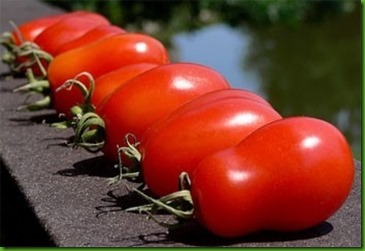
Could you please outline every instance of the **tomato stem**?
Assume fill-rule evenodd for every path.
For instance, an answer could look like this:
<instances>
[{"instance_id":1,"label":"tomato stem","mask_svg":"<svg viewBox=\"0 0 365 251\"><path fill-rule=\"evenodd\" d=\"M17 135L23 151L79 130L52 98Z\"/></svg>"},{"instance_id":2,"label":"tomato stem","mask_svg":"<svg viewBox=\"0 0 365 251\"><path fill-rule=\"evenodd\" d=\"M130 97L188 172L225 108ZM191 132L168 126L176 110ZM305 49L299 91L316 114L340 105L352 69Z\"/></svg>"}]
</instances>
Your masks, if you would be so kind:
<instances>
[{"instance_id":1,"label":"tomato stem","mask_svg":"<svg viewBox=\"0 0 365 251\"><path fill-rule=\"evenodd\" d=\"M102 118L93 112L88 112L84 114L74 117L75 131L75 135L73 144L73 148L82 147L87 150L91 152L96 152L102 149L105 143L104 139L105 137L105 124Z\"/></svg>"},{"instance_id":2,"label":"tomato stem","mask_svg":"<svg viewBox=\"0 0 365 251\"><path fill-rule=\"evenodd\" d=\"M118 183L123 179L133 180L135 182L144 182L140 171L141 169L140 164L141 158L141 154L137 148L140 143L137 140L134 134L128 132L125 136L125 141L127 145L126 147L121 147L117 146L118 150L118 158L119 164L115 167L119 168L119 175L108 180L110 185ZM123 164L122 158L122 154L128 157L133 163L128 167Z\"/></svg>"},{"instance_id":3,"label":"tomato stem","mask_svg":"<svg viewBox=\"0 0 365 251\"><path fill-rule=\"evenodd\" d=\"M95 82L93 77L90 73L86 72L81 72L80 74L76 75L73 79L69 79L65 81L62 85L58 87L55 91L58 92L62 90L71 90L73 86L76 86L82 93L84 99L84 103L81 105L72 107L71 110L72 114L75 116L81 115L90 112L94 112L95 108L91 101L91 98L93 94L95 87ZM78 80L79 78L84 76L87 77L89 82L89 88L87 88L85 84Z\"/></svg>"},{"instance_id":4,"label":"tomato stem","mask_svg":"<svg viewBox=\"0 0 365 251\"><path fill-rule=\"evenodd\" d=\"M0 44L4 46L7 50L12 51L15 47L15 46L13 42L13 38L12 33L8 32L3 32L0 37Z\"/></svg>"},{"instance_id":5,"label":"tomato stem","mask_svg":"<svg viewBox=\"0 0 365 251\"><path fill-rule=\"evenodd\" d=\"M148 213L149 217L161 225L170 227L175 226L180 224L180 222L173 224L167 224L164 222L159 221L152 215L156 213L160 210L164 210L168 212L178 220L187 220L192 218L194 214L194 210L193 201L189 190L181 190L162 197L158 199L155 199L147 195L141 191L135 188L131 188L127 187L130 191L134 192L146 200L151 203L143 205L126 209L127 212L136 211L142 213Z\"/></svg>"},{"instance_id":6,"label":"tomato stem","mask_svg":"<svg viewBox=\"0 0 365 251\"><path fill-rule=\"evenodd\" d=\"M139 142L138 142L134 134L130 133L127 133L125 136L125 141L127 145L127 147L118 147L118 152L120 156L121 151L122 152L128 157L137 161L138 162L142 161L141 160L141 154L137 148L136 147L141 143ZM129 139L131 139L135 142L130 142L132 141Z\"/></svg>"},{"instance_id":7,"label":"tomato stem","mask_svg":"<svg viewBox=\"0 0 365 251\"><path fill-rule=\"evenodd\" d=\"M40 60L42 59L49 63L53 58L50 54L40 49L38 45L32 42L26 41L17 26L14 22L10 21L10 23L13 28L19 39L21 44L19 46L15 45L14 40L13 34L9 32L4 32L0 38L0 42L7 50L2 57L3 62L9 65L11 71L17 73L22 72L26 69L33 66L33 65L37 64L42 73L42 77L46 77L47 73L45 69ZM19 63L17 60L17 59L21 57L28 59L23 62Z\"/></svg>"},{"instance_id":8,"label":"tomato stem","mask_svg":"<svg viewBox=\"0 0 365 251\"><path fill-rule=\"evenodd\" d=\"M14 89L13 92L21 92L28 93L26 92L38 93L42 94L45 96L47 96L49 92L49 84L48 80L37 80L34 76L33 72L29 67L26 72L26 76L28 81L28 83L19 87Z\"/></svg>"},{"instance_id":9,"label":"tomato stem","mask_svg":"<svg viewBox=\"0 0 365 251\"><path fill-rule=\"evenodd\" d=\"M30 104L26 105L19 106L16 110L18 111L22 111L26 110L31 111L36 111L48 108L51 106L51 101L50 96L45 96L44 98Z\"/></svg>"},{"instance_id":10,"label":"tomato stem","mask_svg":"<svg viewBox=\"0 0 365 251\"><path fill-rule=\"evenodd\" d=\"M10 32L3 32L1 35L0 40L0 44L4 46L7 50L9 54L13 54L14 61L10 61L13 62L15 61L14 49L15 50L17 46L15 45L14 40L13 34ZM17 26L13 21L9 21L9 23L13 28L15 32L18 36L20 41L24 41L24 38ZM7 61L3 61L3 62L8 63Z\"/></svg>"},{"instance_id":11,"label":"tomato stem","mask_svg":"<svg viewBox=\"0 0 365 251\"><path fill-rule=\"evenodd\" d=\"M22 44L25 40L23 35L14 21L10 20L9 23L13 28L19 39Z\"/></svg>"}]
</instances>

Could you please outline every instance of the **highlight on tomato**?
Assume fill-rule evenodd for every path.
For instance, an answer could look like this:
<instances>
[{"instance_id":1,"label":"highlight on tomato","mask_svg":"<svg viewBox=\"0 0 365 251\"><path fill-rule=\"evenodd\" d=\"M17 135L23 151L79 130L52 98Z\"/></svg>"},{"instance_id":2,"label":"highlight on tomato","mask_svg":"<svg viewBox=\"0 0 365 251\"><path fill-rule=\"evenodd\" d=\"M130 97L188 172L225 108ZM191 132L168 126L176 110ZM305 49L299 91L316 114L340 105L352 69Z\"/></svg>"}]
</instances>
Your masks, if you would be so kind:
<instances>
[{"instance_id":1,"label":"highlight on tomato","mask_svg":"<svg viewBox=\"0 0 365 251\"><path fill-rule=\"evenodd\" d=\"M102 25L110 25L110 22L104 17L96 13L90 13L87 15L81 15L68 17L63 19L51 26L46 29L39 35L34 39L34 43L40 47L40 49L53 56L55 56L58 49L65 44L84 35L85 34L95 28Z\"/></svg>"},{"instance_id":2,"label":"highlight on tomato","mask_svg":"<svg viewBox=\"0 0 365 251\"><path fill-rule=\"evenodd\" d=\"M88 112L94 112L96 107L109 95L115 90L133 78L146 71L158 66L158 64L146 63L138 63L125 66L118 69L102 75L98 78L94 80L93 76L87 72L82 72L73 78L68 80L56 90L56 92L64 89L69 90L73 88L79 89L79 95L75 96L74 103L77 104L70 108L70 113L74 116L71 120L67 120L50 124L52 127L61 128L65 128L74 127L74 124L77 123L79 117ZM78 79L88 77L88 82L84 84Z\"/></svg>"},{"instance_id":3,"label":"highlight on tomato","mask_svg":"<svg viewBox=\"0 0 365 251\"><path fill-rule=\"evenodd\" d=\"M131 208L128 211L140 210L157 212L160 208L166 210L180 219L194 219L213 234L224 237L238 237L264 230L279 231L299 231L313 227L328 219L343 205L351 190L354 177L354 161L350 147L346 139L338 129L326 121L309 117L291 117L274 121L256 130L237 145L208 156L201 161L195 171L189 177L183 173L181 177L182 190L156 200L136 189L132 189L148 200L152 204ZM185 209L180 208L184 203Z\"/></svg>"},{"instance_id":4,"label":"highlight on tomato","mask_svg":"<svg viewBox=\"0 0 365 251\"><path fill-rule=\"evenodd\" d=\"M156 67L160 64L146 63L138 63L134 64L128 65L102 75L94 80L92 76L86 72L81 73L74 78L66 81L64 84L59 87L57 91L64 89L70 90L71 86L75 85L80 89L80 93L79 102L82 106L91 106L93 110L100 104L102 100L112 93L115 90L124 84L129 80L143 73L144 72ZM85 76L90 80L84 84L80 81L78 79ZM81 93L83 97L81 99ZM85 102L81 102L82 99Z\"/></svg>"},{"instance_id":5,"label":"highlight on tomato","mask_svg":"<svg viewBox=\"0 0 365 251\"><path fill-rule=\"evenodd\" d=\"M45 95L44 99L40 101L41 105L36 104L32 104L20 107L23 109L39 109L53 107L58 114L64 114L68 119L72 119L73 115L70 110L74 106L84 101L78 89L74 88L67 90L56 91L68 80L72 79L79 74L83 72L87 72L95 79L102 75L128 65L140 63L146 63L162 65L169 62L169 56L167 50L160 41L148 35L133 33L124 33L105 38L97 42L93 43L68 51L57 56L51 61L47 71L48 80L37 80L28 73L28 84L15 90L27 92L32 91L42 91ZM86 85L90 79L84 76L77 79Z\"/></svg>"},{"instance_id":6,"label":"highlight on tomato","mask_svg":"<svg viewBox=\"0 0 365 251\"><path fill-rule=\"evenodd\" d=\"M100 40L117 34L121 34L126 32L125 30L117 26L113 25L100 25L86 32L85 34L62 45L55 51L55 55L83 46L93 42L99 41Z\"/></svg>"},{"instance_id":7,"label":"highlight on tomato","mask_svg":"<svg viewBox=\"0 0 365 251\"><path fill-rule=\"evenodd\" d=\"M158 197L177 191L179 187L178 178L181 172L191 174L202 159L206 156L237 144L255 130L268 123L282 118L280 114L269 105L266 100L251 92L239 89L222 89L202 95L186 103L150 127L137 144L139 152L135 155L137 149L132 145L120 150L125 152L128 156L133 155L139 163L139 167L125 168L123 176L130 177L129 168L134 174L139 168L142 179L147 186L151 194Z\"/></svg>"},{"instance_id":8,"label":"highlight on tomato","mask_svg":"<svg viewBox=\"0 0 365 251\"><path fill-rule=\"evenodd\" d=\"M107 158L118 163L119 159L117 148L127 146L124 140L126 134L131 133L139 140L145 131L156 122L183 104L203 94L220 89L227 89L230 87L228 83L222 75L211 68L202 65L191 63L172 63L156 67L143 73L132 79L117 89L96 107L95 113L86 113L81 119L75 131L75 145L83 147L89 150L101 150ZM125 162L129 161L126 157Z\"/></svg>"},{"instance_id":9,"label":"highlight on tomato","mask_svg":"<svg viewBox=\"0 0 365 251\"><path fill-rule=\"evenodd\" d=\"M46 62L48 62L52 59L52 55L40 49L39 47L34 41L41 33L62 20L71 17L81 17L96 19L102 17L95 13L87 11L76 11L72 12L53 15L31 20L19 26L13 23L11 23L14 28L13 32L4 32L1 37L1 43L6 49L6 51L2 57L2 61L7 64L14 73L20 73L25 72L27 68L31 67L36 75L41 76L41 72L37 63L39 64L33 56L33 53L37 55L39 59L43 61L44 67L46 67Z\"/></svg>"}]
</instances>

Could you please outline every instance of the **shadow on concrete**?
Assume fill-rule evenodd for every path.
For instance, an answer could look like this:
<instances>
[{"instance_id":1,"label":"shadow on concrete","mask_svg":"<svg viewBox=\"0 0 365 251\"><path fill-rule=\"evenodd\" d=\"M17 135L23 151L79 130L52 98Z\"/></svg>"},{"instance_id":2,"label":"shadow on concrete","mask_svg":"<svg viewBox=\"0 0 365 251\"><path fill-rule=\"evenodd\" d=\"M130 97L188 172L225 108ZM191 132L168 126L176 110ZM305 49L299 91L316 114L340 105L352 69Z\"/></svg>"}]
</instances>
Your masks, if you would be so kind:
<instances>
[{"instance_id":1,"label":"shadow on concrete","mask_svg":"<svg viewBox=\"0 0 365 251\"><path fill-rule=\"evenodd\" d=\"M265 243L286 242L316 238L330 233L333 229L332 224L325 222L304 231L290 232L284 232L264 231L238 238L221 238L214 235L205 229L193 220L189 220L180 223L179 225L166 229L166 232L146 235L141 235L127 238L134 238L137 243L143 241L143 244L135 244L138 245L165 244L172 243L181 243L186 245L206 247L209 246L214 247L234 245L240 243ZM105 216L107 213L122 211L128 208L146 204L146 201L133 192L118 194L118 190L114 190L108 192L106 197L100 199L106 204L95 208L98 212L97 217ZM156 218L162 221L169 221L171 219L166 212L159 212ZM151 224L158 224L151 220ZM148 194L148 190L142 191ZM138 213L136 212L128 212L131 213Z\"/></svg>"},{"instance_id":2,"label":"shadow on concrete","mask_svg":"<svg viewBox=\"0 0 365 251\"><path fill-rule=\"evenodd\" d=\"M63 176L73 177L78 176L91 176L109 178L115 177L119 174L119 170L113 166L114 164L103 156L98 156L93 158L87 159L74 163L72 168L68 168L61 170L57 171L56 174Z\"/></svg>"}]
</instances>

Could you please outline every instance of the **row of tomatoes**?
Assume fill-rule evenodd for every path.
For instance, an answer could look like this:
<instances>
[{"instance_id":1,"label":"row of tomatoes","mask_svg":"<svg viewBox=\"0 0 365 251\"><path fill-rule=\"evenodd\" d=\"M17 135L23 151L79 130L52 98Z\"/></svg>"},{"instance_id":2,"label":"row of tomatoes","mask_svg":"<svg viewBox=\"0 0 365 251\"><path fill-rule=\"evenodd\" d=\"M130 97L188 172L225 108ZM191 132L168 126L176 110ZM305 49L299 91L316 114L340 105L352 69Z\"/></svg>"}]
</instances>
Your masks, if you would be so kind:
<instances>
[{"instance_id":1,"label":"row of tomatoes","mask_svg":"<svg viewBox=\"0 0 365 251\"><path fill-rule=\"evenodd\" d=\"M226 237L240 236L261 230L294 231L308 228L320 223L334 214L342 205L350 193L354 175L354 162L348 142L339 130L329 123L319 119L304 116L284 118L264 99L256 94L245 90L231 88L223 76L211 68L199 64L178 62L171 63L165 47L156 39L145 34L131 33L110 24L106 18L98 14L84 11L78 11L33 20L16 27L12 33L4 35L2 42L8 50L3 60L9 63L13 71L26 73L29 83L16 90L44 93L45 99L40 102L26 106L29 110L50 106L67 119L66 125L73 127L75 134L74 147L80 146L91 151L103 151L105 157L119 163L122 174L116 180L127 178L146 183L152 197L133 189L151 203L130 210L143 210L154 212L162 208L180 218L194 218L214 234Z\"/></svg>"}]
</instances>

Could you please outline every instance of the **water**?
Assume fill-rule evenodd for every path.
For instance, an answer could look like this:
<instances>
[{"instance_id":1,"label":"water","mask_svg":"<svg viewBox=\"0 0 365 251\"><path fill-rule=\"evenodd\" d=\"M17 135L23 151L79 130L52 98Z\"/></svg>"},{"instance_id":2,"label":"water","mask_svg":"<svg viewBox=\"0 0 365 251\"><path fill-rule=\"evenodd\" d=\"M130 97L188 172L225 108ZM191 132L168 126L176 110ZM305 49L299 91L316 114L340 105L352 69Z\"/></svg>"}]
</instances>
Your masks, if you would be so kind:
<instances>
[{"instance_id":1,"label":"water","mask_svg":"<svg viewBox=\"0 0 365 251\"><path fill-rule=\"evenodd\" d=\"M264 97L284 116L304 115L320 118L330 122L339 128L350 142L355 158L361 159L361 41L361 14L359 10L350 14L337 16L321 22L303 23L296 27L290 27L283 25L275 25L264 27L239 27L233 28L223 23L207 26L197 31L173 34L172 41L174 49L175 61L184 61L200 63L212 67L223 75L234 87L246 89L257 93Z\"/></svg>"},{"instance_id":2,"label":"water","mask_svg":"<svg viewBox=\"0 0 365 251\"><path fill-rule=\"evenodd\" d=\"M230 83L232 87L241 88L265 95L265 93L260 92L257 76L253 72L246 71L241 68L241 58L247 58L248 54L249 39L250 39L249 35L238 31L224 24L218 24L209 26L195 33L182 33L174 36L173 42L178 52L179 61L189 61L203 64L211 67L220 72ZM221 41L223 37L225 41Z\"/></svg>"}]
</instances>

